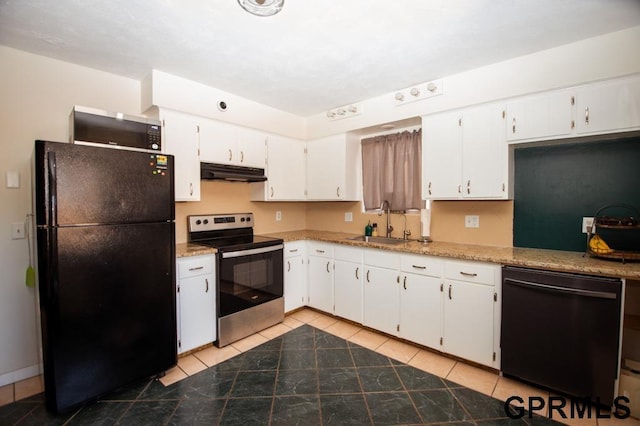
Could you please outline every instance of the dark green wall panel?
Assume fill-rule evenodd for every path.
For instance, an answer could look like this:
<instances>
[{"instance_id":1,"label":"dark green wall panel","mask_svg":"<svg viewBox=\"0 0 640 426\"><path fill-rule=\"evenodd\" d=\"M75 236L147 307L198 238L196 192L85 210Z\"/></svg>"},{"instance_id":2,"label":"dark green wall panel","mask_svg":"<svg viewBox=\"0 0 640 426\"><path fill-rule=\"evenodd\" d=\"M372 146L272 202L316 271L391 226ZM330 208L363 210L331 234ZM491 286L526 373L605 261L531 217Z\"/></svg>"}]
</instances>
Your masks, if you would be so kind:
<instances>
[{"instance_id":1,"label":"dark green wall panel","mask_svg":"<svg viewBox=\"0 0 640 426\"><path fill-rule=\"evenodd\" d=\"M602 207L609 204L625 203L640 208L640 136L630 139L539 147L517 148L514 153L515 168L514 197L514 247L544 248L573 251L585 251L586 236L581 232L582 216L593 216ZM632 215L627 210L607 210L608 215Z\"/></svg>"}]
</instances>

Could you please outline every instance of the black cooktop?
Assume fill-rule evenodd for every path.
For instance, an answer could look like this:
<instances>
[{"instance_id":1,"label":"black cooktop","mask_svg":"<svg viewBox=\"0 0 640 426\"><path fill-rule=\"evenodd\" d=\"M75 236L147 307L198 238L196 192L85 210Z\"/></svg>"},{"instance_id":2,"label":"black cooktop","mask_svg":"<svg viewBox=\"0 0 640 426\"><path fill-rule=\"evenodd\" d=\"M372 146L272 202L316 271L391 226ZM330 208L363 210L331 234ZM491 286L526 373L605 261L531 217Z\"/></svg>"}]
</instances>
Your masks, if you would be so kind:
<instances>
[{"instance_id":1,"label":"black cooktop","mask_svg":"<svg viewBox=\"0 0 640 426\"><path fill-rule=\"evenodd\" d=\"M248 250L254 248L259 248L272 246L282 244L284 240L275 238L261 236L251 234L253 235L227 237L223 237L197 240L191 240L190 242L216 248L221 252L237 251L242 250Z\"/></svg>"}]
</instances>

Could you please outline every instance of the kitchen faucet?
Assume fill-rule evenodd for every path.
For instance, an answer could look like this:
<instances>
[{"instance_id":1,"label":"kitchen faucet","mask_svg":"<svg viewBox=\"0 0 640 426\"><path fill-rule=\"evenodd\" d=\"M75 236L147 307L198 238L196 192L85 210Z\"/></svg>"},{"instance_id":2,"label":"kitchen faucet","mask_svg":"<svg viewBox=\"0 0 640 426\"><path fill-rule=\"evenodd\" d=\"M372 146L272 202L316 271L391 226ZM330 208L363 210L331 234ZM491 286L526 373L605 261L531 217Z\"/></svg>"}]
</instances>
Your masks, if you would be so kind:
<instances>
[{"instance_id":1,"label":"kitchen faucet","mask_svg":"<svg viewBox=\"0 0 640 426\"><path fill-rule=\"evenodd\" d=\"M378 216L382 216L383 211L386 204L386 211L385 209L386 217L386 236L387 238L391 237L391 234L394 228L393 227L390 222L390 218L391 208L389 201L385 200L384 200L381 205L378 214Z\"/></svg>"}]
</instances>

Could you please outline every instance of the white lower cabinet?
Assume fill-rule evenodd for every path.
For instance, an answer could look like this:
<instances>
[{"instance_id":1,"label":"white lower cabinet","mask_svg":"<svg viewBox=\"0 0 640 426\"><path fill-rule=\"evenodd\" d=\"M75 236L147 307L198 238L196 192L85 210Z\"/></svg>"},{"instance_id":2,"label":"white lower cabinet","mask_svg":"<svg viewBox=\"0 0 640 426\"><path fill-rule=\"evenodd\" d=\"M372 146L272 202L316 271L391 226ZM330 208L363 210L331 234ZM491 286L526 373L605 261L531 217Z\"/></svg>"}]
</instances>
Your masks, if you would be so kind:
<instances>
[{"instance_id":1,"label":"white lower cabinet","mask_svg":"<svg viewBox=\"0 0 640 426\"><path fill-rule=\"evenodd\" d=\"M361 249L343 246L336 246L334 249L334 314L358 323L362 323L363 319L363 288L362 286L364 273L362 260L363 254Z\"/></svg>"},{"instance_id":2,"label":"white lower cabinet","mask_svg":"<svg viewBox=\"0 0 640 426\"><path fill-rule=\"evenodd\" d=\"M308 296L305 261L306 246L303 240L284 243L284 305L285 313L297 309L306 305Z\"/></svg>"},{"instance_id":3,"label":"white lower cabinet","mask_svg":"<svg viewBox=\"0 0 640 426\"><path fill-rule=\"evenodd\" d=\"M400 262L400 255L382 250L364 250L364 265L365 273L363 286L364 308L363 323L367 326L392 335L398 335L399 323L399 290L400 276L399 272Z\"/></svg>"},{"instance_id":4,"label":"white lower cabinet","mask_svg":"<svg viewBox=\"0 0 640 426\"><path fill-rule=\"evenodd\" d=\"M333 245L327 243L313 242L308 243L308 267L307 271L309 299L308 303L311 307L333 314L333 281L334 277L333 260Z\"/></svg>"},{"instance_id":5,"label":"white lower cabinet","mask_svg":"<svg viewBox=\"0 0 640 426\"><path fill-rule=\"evenodd\" d=\"M400 313L400 327L399 334L402 338L433 348L440 349L440 340L442 336L442 290L443 286L441 277L442 271L442 260L434 257L411 255L401 255L401 264Z\"/></svg>"},{"instance_id":6,"label":"white lower cabinet","mask_svg":"<svg viewBox=\"0 0 640 426\"><path fill-rule=\"evenodd\" d=\"M499 308L500 266L476 262L444 261L443 343L442 347L443 351L484 365L498 367L497 350L499 331Z\"/></svg>"},{"instance_id":7,"label":"white lower cabinet","mask_svg":"<svg viewBox=\"0 0 640 426\"><path fill-rule=\"evenodd\" d=\"M177 336L178 345L177 352L182 353L213 342L217 339L216 318L215 260L213 255L205 255L177 259Z\"/></svg>"}]
</instances>

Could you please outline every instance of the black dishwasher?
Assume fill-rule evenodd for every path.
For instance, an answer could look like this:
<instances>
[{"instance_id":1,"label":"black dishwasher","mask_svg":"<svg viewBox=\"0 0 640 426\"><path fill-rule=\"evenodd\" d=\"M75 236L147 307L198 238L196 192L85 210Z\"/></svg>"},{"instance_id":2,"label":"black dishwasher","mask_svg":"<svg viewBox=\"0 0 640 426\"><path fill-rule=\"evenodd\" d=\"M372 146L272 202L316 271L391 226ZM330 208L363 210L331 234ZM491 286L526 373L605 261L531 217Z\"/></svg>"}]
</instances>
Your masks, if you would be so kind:
<instances>
[{"instance_id":1,"label":"black dishwasher","mask_svg":"<svg viewBox=\"0 0 640 426\"><path fill-rule=\"evenodd\" d=\"M607 406L613 403L618 364L622 283L620 279L606 278L512 267L503 267L502 274L501 361L501 369L504 375L513 377L576 397L590 399Z\"/></svg>"}]
</instances>

